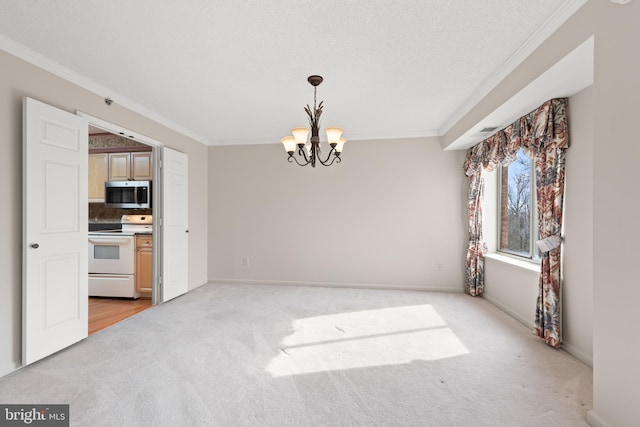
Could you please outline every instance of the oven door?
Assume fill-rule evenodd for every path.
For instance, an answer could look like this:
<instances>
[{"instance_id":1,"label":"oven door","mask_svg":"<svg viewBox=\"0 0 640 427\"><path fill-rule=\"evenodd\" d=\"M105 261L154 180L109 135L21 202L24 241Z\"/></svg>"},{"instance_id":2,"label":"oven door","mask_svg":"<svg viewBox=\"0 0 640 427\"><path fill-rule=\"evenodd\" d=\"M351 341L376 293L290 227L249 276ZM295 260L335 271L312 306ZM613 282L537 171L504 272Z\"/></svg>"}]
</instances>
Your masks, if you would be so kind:
<instances>
[{"instance_id":1,"label":"oven door","mask_svg":"<svg viewBox=\"0 0 640 427\"><path fill-rule=\"evenodd\" d=\"M128 235L95 235L89 234L88 241L88 260L89 258L88 273L131 275L135 274L135 240L134 236Z\"/></svg>"}]
</instances>

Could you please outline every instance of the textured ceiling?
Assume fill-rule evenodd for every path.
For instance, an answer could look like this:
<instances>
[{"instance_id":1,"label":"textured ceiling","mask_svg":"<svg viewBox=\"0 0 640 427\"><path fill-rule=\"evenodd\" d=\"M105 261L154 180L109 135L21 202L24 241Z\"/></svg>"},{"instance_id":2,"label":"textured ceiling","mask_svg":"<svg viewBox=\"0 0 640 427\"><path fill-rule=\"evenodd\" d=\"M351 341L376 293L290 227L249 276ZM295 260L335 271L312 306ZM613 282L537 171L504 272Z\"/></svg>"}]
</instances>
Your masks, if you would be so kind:
<instances>
[{"instance_id":1,"label":"textured ceiling","mask_svg":"<svg viewBox=\"0 0 640 427\"><path fill-rule=\"evenodd\" d=\"M293 127L307 125L303 106L313 102L313 89L305 79L312 74L320 74L326 79L318 89L318 100L324 100L323 126L343 126L347 140L441 135L479 93L495 80L507 63L544 28L563 23L556 21L560 11L584 2L573 0L321 0L186 0L80 0L1 0L0 5L0 35L72 71L68 73L94 85L99 94L148 115L209 144L238 144L277 142Z\"/></svg>"}]
</instances>

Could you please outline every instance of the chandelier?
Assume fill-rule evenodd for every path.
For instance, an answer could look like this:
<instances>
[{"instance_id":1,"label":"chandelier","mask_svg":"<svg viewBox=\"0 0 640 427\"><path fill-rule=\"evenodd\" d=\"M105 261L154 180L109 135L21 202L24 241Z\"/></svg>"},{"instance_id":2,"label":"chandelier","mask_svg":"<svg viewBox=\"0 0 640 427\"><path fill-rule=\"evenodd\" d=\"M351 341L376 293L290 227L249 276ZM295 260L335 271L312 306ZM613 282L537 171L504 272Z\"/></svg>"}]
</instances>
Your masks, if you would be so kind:
<instances>
[{"instance_id":1,"label":"chandelier","mask_svg":"<svg viewBox=\"0 0 640 427\"><path fill-rule=\"evenodd\" d=\"M328 143L331 148L325 160L320 157L321 153L319 134L319 129L320 119L323 109L323 100L316 107L316 94L317 86L323 82L323 77L316 75L308 76L308 81L314 88L314 99L313 110L307 105L304 109L308 117L311 132L310 143L307 139L309 132L309 128L295 128L291 130L292 135L282 138L281 141L288 155L288 162L295 162L302 167L310 164L314 168L317 161L324 166L330 166L335 162L340 164L341 160L340 156L344 146L346 139L341 137L343 131L341 128L331 127L326 129ZM294 154L297 145L299 159Z\"/></svg>"}]
</instances>

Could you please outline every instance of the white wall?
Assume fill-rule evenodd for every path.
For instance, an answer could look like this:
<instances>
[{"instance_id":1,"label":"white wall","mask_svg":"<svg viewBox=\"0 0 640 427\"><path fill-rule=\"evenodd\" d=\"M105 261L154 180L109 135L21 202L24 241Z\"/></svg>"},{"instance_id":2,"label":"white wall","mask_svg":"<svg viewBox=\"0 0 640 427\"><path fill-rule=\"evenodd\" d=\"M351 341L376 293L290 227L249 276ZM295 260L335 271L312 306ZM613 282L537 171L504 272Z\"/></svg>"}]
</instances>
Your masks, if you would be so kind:
<instances>
[{"instance_id":1,"label":"white wall","mask_svg":"<svg viewBox=\"0 0 640 427\"><path fill-rule=\"evenodd\" d=\"M21 271L22 257L22 97L28 96L70 112L78 110L163 142L168 146L187 153L190 159L189 182L190 189L189 208L190 235L189 252L189 287L194 288L206 282L207 254L207 147L122 107L116 103L107 107L102 97L91 93L0 50L0 67L2 77L0 81L0 138L3 153L0 157L0 179L3 184L3 202L0 208L0 235L2 239L0 246L0 270L2 277L0 284L0 377L20 366L21 354L22 276Z\"/></svg>"},{"instance_id":2,"label":"white wall","mask_svg":"<svg viewBox=\"0 0 640 427\"><path fill-rule=\"evenodd\" d=\"M593 108L593 85L573 96L569 100L570 147L567 153L565 200L563 233L565 238L563 247L562 322L563 348L589 365L593 366ZM531 328L534 322L539 275L539 266L526 262L515 263L507 256L489 257L485 261L486 284L484 297ZM486 187L485 198L485 224L486 238L491 252L495 252L497 236L497 171L485 174Z\"/></svg>"},{"instance_id":3,"label":"white wall","mask_svg":"<svg viewBox=\"0 0 640 427\"><path fill-rule=\"evenodd\" d=\"M522 261L516 263L507 256L490 256L485 257L485 291L483 297L528 327L533 328L536 304L539 274L539 269L537 265Z\"/></svg>"},{"instance_id":4,"label":"white wall","mask_svg":"<svg viewBox=\"0 0 640 427\"><path fill-rule=\"evenodd\" d=\"M465 201L466 182L462 170L463 152L443 152L435 138L397 140L355 141L346 143L342 164L329 167L301 167L287 162L281 144L209 148L209 278L216 281L267 282L317 284L328 286L381 286L402 288L462 291L463 287L463 260L466 236ZM250 258L250 266L242 265L245 257Z\"/></svg>"},{"instance_id":5,"label":"white wall","mask_svg":"<svg viewBox=\"0 0 640 427\"><path fill-rule=\"evenodd\" d=\"M569 103L570 147L567 152L564 218L563 228L564 240L563 246L562 322L563 347L568 351L592 366L593 362L593 304L594 282L593 273L594 257L593 234L593 192L594 188L593 151L593 128L594 106L593 98L594 88L591 86L571 97Z\"/></svg>"},{"instance_id":6,"label":"white wall","mask_svg":"<svg viewBox=\"0 0 640 427\"><path fill-rule=\"evenodd\" d=\"M595 68L596 84L594 98L594 233L594 300L595 304L594 331L594 412L610 425L618 427L637 426L640 419L640 406L637 401L640 394L640 356L638 289L640 282L638 275L640 255L640 228L638 224L640 201L638 194L638 166L640 158L640 57L637 53L640 40L640 0L621 6L606 2L597 15L596 21L603 23L595 38L596 64Z\"/></svg>"}]
</instances>

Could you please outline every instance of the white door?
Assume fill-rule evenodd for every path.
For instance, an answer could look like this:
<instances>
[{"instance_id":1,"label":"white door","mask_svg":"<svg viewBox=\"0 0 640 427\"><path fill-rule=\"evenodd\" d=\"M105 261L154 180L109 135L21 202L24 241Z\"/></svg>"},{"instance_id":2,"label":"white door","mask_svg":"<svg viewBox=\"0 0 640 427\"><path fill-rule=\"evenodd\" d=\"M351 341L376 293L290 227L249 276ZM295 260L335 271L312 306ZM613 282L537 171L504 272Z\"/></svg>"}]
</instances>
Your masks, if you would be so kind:
<instances>
[{"instance_id":1,"label":"white door","mask_svg":"<svg viewBox=\"0 0 640 427\"><path fill-rule=\"evenodd\" d=\"M87 219L88 155L88 125L86 119L26 97L23 102L23 335L23 364L30 364L87 337L88 327Z\"/></svg>"},{"instance_id":2,"label":"white door","mask_svg":"<svg viewBox=\"0 0 640 427\"><path fill-rule=\"evenodd\" d=\"M163 229L163 269L162 302L166 302L188 291L188 163L188 156L183 153L164 147L163 152L162 172L163 182L163 210L164 216L162 225Z\"/></svg>"}]
</instances>

